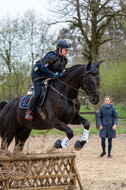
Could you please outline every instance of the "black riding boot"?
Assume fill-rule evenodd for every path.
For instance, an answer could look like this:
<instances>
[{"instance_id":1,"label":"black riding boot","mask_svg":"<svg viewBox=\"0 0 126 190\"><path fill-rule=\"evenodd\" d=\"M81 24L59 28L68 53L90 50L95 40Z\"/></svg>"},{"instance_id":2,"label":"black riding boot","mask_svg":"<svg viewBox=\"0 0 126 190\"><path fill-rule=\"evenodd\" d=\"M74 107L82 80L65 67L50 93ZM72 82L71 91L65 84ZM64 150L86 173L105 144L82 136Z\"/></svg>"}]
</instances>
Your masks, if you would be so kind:
<instances>
[{"instance_id":1,"label":"black riding boot","mask_svg":"<svg viewBox=\"0 0 126 190\"><path fill-rule=\"evenodd\" d=\"M37 101L38 98L36 96L32 96L28 105L28 107L25 117L25 119L27 119L31 121L32 121L33 117L33 110Z\"/></svg>"}]
</instances>

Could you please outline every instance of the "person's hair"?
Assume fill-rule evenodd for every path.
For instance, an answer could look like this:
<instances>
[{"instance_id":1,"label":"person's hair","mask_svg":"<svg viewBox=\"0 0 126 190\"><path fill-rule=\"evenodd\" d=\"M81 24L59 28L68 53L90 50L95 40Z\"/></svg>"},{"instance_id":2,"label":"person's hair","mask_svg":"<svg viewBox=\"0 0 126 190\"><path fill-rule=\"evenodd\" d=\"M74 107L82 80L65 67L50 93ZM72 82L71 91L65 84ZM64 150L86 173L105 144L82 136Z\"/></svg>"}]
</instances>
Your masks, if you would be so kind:
<instances>
[{"instance_id":1,"label":"person's hair","mask_svg":"<svg viewBox=\"0 0 126 190\"><path fill-rule=\"evenodd\" d=\"M104 101L107 97L108 98L110 99L110 103L112 103L112 98L111 97L107 95L107 96L104 97Z\"/></svg>"}]
</instances>

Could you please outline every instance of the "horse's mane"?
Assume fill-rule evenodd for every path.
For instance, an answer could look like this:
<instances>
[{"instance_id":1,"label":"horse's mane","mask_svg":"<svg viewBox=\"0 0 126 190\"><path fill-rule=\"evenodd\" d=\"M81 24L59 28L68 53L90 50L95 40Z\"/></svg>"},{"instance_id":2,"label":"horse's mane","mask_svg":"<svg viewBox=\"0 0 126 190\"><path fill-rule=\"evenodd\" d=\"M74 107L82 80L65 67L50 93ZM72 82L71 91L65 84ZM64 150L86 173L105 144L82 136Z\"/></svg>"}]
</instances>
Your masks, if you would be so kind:
<instances>
[{"instance_id":1,"label":"horse's mane","mask_svg":"<svg viewBox=\"0 0 126 190\"><path fill-rule=\"evenodd\" d=\"M66 70L63 75L68 74L71 72L76 70L80 68L84 68L85 65L81 64L78 64L71 67L67 68L66 69Z\"/></svg>"},{"instance_id":2,"label":"horse's mane","mask_svg":"<svg viewBox=\"0 0 126 190\"><path fill-rule=\"evenodd\" d=\"M65 69L67 70L63 73L64 74L60 76L57 78L63 79L67 77L68 75L69 77L69 74L73 72L74 75L74 71L75 72L80 69L81 69L83 73L83 70L86 65L81 64L77 64L71 67ZM54 82L58 80L51 79L53 80L50 80L51 82L54 81Z\"/></svg>"}]
</instances>

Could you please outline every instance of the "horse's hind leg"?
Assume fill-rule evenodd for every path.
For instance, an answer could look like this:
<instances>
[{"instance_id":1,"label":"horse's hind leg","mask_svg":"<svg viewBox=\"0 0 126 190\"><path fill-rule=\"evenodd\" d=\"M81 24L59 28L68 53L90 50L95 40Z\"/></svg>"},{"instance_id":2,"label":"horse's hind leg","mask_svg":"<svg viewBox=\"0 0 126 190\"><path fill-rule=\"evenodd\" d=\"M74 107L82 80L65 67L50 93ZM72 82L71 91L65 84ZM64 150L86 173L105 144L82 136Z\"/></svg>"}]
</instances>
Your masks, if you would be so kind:
<instances>
[{"instance_id":1,"label":"horse's hind leg","mask_svg":"<svg viewBox=\"0 0 126 190\"><path fill-rule=\"evenodd\" d=\"M0 115L0 127L1 143L1 150L7 149L12 141L14 136L15 136L16 128L14 120L11 118L10 114L11 110L10 113L7 109L6 111L6 106L8 105L6 105L3 111ZM6 112L6 113L3 112L7 111Z\"/></svg>"},{"instance_id":2,"label":"horse's hind leg","mask_svg":"<svg viewBox=\"0 0 126 190\"><path fill-rule=\"evenodd\" d=\"M1 138L1 149L2 151L7 149L12 141L14 136L15 135L10 134L12 135L8 134L7 135L7 131L4 135L2 133Z\"/></svg>"},{"instance_id":3,"label":"horse's hind leg","mask_svg":"<svg viewBox=\"0 0 126 190\"><path fill-rule=\"evenodd\" d=\"M18 152L16 151L21 152L23 149L24 145L30 134L31 131L32 130L23 126L20 126L16 132L15 139L15 144L14 153L15 151Z\"/></svg>"}]
</instances>

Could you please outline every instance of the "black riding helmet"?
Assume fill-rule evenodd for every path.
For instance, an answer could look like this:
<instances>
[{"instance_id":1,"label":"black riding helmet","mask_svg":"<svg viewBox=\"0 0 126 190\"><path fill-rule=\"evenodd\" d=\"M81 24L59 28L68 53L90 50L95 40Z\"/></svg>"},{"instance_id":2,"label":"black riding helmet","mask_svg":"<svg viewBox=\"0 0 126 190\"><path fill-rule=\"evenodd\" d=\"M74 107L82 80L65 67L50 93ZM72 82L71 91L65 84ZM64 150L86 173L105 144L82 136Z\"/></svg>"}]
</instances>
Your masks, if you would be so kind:
<instances>
[{"instance_id":1,"label":"black riding helmet","mask_svg":"<svg viewBox=\"0 0 126 190\"><path fill-rule=\"evenodd\" d=\"M64 39L60 39L57 43L57 48L64 48L68 49L72 46L71 45L68 41Z\"/></svg>"}]
</instances>

